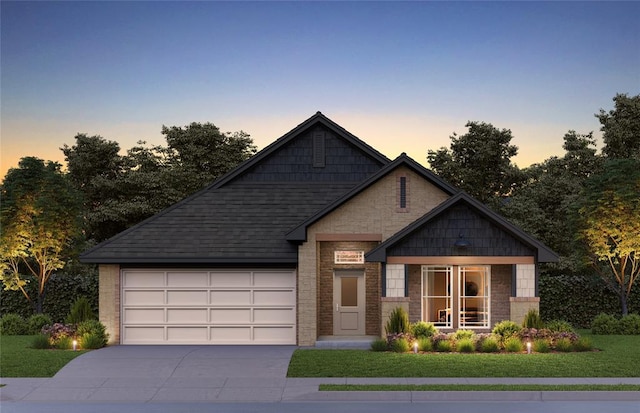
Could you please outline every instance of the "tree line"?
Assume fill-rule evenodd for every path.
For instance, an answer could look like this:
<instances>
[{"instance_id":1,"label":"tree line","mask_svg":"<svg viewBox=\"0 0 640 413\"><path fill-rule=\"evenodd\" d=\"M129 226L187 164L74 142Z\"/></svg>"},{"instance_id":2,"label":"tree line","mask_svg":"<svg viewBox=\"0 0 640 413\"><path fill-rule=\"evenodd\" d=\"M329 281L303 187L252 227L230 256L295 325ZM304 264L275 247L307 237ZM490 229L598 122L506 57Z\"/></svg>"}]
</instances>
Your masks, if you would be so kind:
<instances>
[{"instance_id":1,"label":"tree line","mask_svg":"<svg viewBox=\"0 0 640 413\"><path fill-rule=\"evenodd\" d=\"M242 131L222 133L213 123L193 123L183 127L161 127L167 146L149 146L142 141L122 155L119 144L97 135L77 134L73 145L61 147L67 166L66 171L57 163L32 157L24 157L17 168L10 169L2 183L0 254L1 277L5 289L20 290L37 312L41 312L48 279L57 271L78 272L84 268L76 262L78 254L89 246L105 240L201 189L257 152L251 136ZM626 315L631 291L640 271L640 95L617 94L613 99L614 109L597 113L603 135L604 146L599 154L592 131L583 135L571 130L563 136L565 153L520 170L511 160L519 151L511 144L512 132L484 122L467 122L468 132L460 136L452 134L450 147L427 151L427 160L431 169L450 183L477 198L550 247L562 257L560 263L544 267L547 274L596 274L620 300L620 312ZM38 283L37 293L32 297L24 287L30 279Z\"/></svg>"}]
</instances>

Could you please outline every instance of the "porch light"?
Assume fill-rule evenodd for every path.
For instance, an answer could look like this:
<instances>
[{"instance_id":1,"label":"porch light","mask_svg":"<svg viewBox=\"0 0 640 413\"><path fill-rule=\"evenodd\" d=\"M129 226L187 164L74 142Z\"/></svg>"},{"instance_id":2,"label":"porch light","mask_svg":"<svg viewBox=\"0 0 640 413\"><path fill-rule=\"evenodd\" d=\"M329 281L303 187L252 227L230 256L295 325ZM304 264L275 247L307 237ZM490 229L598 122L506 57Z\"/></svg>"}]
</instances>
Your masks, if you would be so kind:
<instances>
[{"instance_id":1,"label":"porch light","mask_svg":"<svg viewBox=\"0 0 640 413\"><path fill-rule=\"evenodd\" d=\"M527 350L527 354L531 354L532 343L529 341L528 340L526 344Z\"/></svg>"},{"instance_id":2,"label":"porch light","mask_svg":"<svg viewBox=\"0 0 640 413\"><path fill-rule=\"evenodd\" d=\"M462 233L460 233L459 236L459 238L455 241L454 246L458 248L466 248L470 246L472 244L467 240L465 239Z\"/></svg>"}]
</instances>

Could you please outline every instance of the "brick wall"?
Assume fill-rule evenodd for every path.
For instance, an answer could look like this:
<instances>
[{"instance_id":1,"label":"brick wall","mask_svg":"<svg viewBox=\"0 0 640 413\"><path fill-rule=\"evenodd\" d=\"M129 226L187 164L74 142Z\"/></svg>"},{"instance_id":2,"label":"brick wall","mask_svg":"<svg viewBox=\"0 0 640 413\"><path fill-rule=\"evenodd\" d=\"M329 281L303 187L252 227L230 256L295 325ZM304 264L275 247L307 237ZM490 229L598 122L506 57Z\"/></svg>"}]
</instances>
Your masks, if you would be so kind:
<instances>
[{"instance_id":1,"label":"brick wall","mask_svg":"<svg viewBox=\"0 0 640 413\"><path fill-rule=\"evenodd\" d=\"M101 264L99 267L99 320L106 326L106 331L109 335L109 344L120 344L120 270L119 265Z\"/></svg>"},{"instance_id":2,"label":"brick wall","mask_svg":"<svg viewBox=\"0 0 640 413\"><path fill-rule=\"evenodd\" d=\"M512 265L491 265L491 319L490 317L491 327L502 320L508 320L510 317L510 303L511 289L512 269Z\"/></svg>"}]
</instances>

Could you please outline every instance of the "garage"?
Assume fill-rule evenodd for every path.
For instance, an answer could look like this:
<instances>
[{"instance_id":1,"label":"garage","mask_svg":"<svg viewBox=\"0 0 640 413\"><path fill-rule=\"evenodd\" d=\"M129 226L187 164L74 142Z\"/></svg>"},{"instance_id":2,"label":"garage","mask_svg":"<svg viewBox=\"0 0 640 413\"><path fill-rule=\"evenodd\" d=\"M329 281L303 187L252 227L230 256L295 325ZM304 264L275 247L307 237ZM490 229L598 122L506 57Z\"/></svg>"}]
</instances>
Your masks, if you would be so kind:
<instances>
[{"instance_id":1,"label":"garage","mask_svg":"<svg viewBox=\"0 0 640 413\"><path fill-rule=\"evenodd\" d=\"M121 269L121 344L241 344L252 345L265 344L296 344L296 285L295 270L193 270Z\"/></svg>"}]
</instances>

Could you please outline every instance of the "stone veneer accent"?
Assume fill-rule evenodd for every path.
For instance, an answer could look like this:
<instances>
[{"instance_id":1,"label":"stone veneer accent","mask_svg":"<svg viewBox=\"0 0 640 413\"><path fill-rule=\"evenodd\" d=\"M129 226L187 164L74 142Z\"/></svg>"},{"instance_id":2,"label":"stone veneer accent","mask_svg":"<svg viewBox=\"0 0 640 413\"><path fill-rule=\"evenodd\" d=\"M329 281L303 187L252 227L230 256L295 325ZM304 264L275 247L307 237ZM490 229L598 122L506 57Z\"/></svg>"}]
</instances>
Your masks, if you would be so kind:
<instances>
[{"instance_id":1,"label":"stone veneer accent","mask_svg":"<svg viewBox=\"0 0 640 413\"><path fill-rule=\"evenodd\" d=\"M536 284L535 275L535 264L516 264L516 297L535 297Z\"/></svg>"},{"instance_id":2,"label":"stone veneer accent","mask_svg":"<svg viewBox=\"0 0 640 413\"><path fill-rule=\"evenodd\" d=\"M386 297L405 297L405 265L401 264L388 264L386 267Z\"/></svg>"},{"instance_id":3,"label":"stone veneer accent","mask_svg":"<svg viewBox=\"0 0 640 413\"><path fill-rule=\"evenodd\" d=\"M382 240L388 238L432 209L446 200L449 196L408 168L401 167L386 176L314 224L307 228L307 241L298 247L298 346L313 346L320 332L318 325L318 300L328 300L332 301L332 297L321 296L318 290L319 282L318 277L320 252L319 243L316 239L316 234L380 234ZM410 179L412 191L408 192L410 211L401 213L396 212L397 174L404 174Z\"/></svg>"},{"instance_id":4,"label":"stone veneer accent","mask_svg":"<svg viewBox=\"0 0 640 413\"><path fill-rule=\"evenodd\" d=\"M525 316L529 311L533 309L539 312L539 307L540 297L510 297L510 302L511 320L518 324L522 324L524 320Z\"/></svg>"},{"instance_id":5,"label":"stone veneer accent","mask_svg":"<svg viewBox=\"0 0 640 413\"><path fill-rule=\"evenodd\" d=\"M318 328L318 335L333 335L333 321L334 316L333 301L334 288L333 283L335 270L359 270L364 273L365 281L365 330L367 335L379 335L380 315L380 303L379 299L381 295L380 284L380 263L352 264L334 264L334 250L369 251L379 243L375 242L340 241L338 242L319 242L319 261L318 310L317 318Z\"/></svg>"},{"instance_id":6,"label":"stone veneer accent","mask_svg":"<svg viewBox=\"0 0 640 413\"><path fill-rule=\"evenodd\" d=\"M106 331L109 335L109 344L120 344L120 338L120 267L116 264L99 264L99 320L106 326Z\"/></svg>"},{"instance_id":7,"label":"stone veneer accent","mask_svg":"<svg viewBox=\"0 0 640 413\"><path fill-rule=\"evenodd\" d=\"M386 335L386 324L390 317L391 312L395 310L398 307L402 307L409 314L409 306L410 302L408 297L381 297L381 315L380 336L384 338Z\"/></svg>"}]
</instances>

